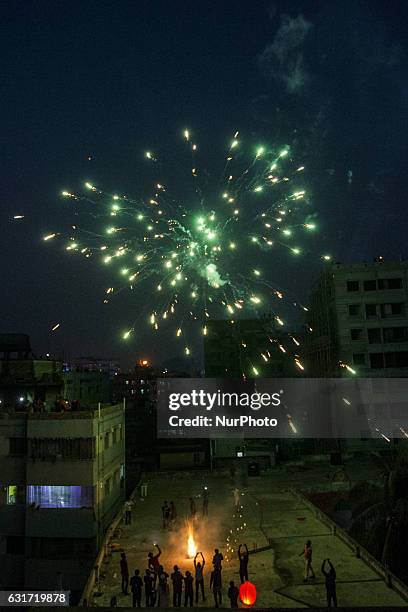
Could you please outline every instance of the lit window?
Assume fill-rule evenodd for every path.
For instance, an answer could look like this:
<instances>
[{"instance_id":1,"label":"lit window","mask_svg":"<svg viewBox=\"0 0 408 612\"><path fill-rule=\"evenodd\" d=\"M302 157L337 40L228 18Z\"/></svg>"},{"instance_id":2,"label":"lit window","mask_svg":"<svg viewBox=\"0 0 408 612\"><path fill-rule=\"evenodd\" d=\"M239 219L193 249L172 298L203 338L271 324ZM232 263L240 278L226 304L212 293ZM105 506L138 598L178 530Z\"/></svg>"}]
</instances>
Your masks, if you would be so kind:
<instances>
[{"instance_id":1,"label":"lit window","mask_svg":"<svg viewBox=\"0 0 408 612\"><path fill-rule=\"evenodd\" d=\"M29 485L27 488L27 494L28 504L33 504L47 508L70 508L93 507L93 486L59 486L37 485Z\"/></svg>"},{"instance_id":2,"label":"lit window","mask_svg":"<svg viewBox=\"0 0 408 612\"><path fill-rule=\"evenodd\" d=\"M15 485L11 485L7 486L7 504L9 505L13 505L17 503L17 486Z\"/></svg>"}]
</instances>

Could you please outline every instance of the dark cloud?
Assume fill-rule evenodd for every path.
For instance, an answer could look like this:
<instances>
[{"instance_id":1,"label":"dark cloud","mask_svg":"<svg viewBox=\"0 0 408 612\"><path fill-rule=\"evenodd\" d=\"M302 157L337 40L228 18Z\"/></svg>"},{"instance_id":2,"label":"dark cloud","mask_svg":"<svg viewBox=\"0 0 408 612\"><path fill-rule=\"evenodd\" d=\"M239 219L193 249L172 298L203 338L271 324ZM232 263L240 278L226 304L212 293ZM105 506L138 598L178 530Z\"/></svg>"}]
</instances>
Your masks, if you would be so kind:
<instances>
[{"instance_id":1,"label":"dark cloud","mask_svg":"<svg viewBox=\"0 0 408 612\"><path fill-rule=\"evenodd\" d=\"M302 14L294 18L287 15L283 15L278 29L271 44L267 46L259 56L258 60L261 70L265 76L276 80L284 84L285 88L288 93L299 93L309 81L309 76L304 57L303 47L305 40L313 26L312 23L306 20Z\"/></svg>"}]
</instances>

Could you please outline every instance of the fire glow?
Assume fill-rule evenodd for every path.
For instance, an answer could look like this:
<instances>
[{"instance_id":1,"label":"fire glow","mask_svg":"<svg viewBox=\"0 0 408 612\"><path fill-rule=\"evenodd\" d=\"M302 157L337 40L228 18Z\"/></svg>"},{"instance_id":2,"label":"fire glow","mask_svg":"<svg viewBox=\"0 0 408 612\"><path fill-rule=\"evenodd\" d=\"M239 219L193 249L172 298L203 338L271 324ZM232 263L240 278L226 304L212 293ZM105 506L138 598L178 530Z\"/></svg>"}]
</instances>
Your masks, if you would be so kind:
<instances>
[{"instance_id":1,"label":"fire glow","mask_svg":"<svg viewBox=\"0 0 408 612\"><path fill-rule=\"evenodd\" d=\"M189 522L187 528L188 532L187 551L187 558L194 558L197 552L197 546L194 539L193 527Z\"/></svg>"}]
</instances>

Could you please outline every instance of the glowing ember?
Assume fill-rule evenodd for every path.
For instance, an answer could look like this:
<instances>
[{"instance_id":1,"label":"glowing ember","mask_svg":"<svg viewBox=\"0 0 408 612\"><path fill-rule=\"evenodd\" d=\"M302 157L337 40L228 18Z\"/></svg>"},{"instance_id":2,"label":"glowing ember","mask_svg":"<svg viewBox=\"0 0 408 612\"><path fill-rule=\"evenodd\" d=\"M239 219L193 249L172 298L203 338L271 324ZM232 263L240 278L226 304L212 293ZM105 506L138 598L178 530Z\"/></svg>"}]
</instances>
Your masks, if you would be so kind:
<instances>
[{"instance_id":1,"label":"glowing ember","mask_svg":"<svg viewBox=\"0 0 408 612\"><path fill-rule=\"evenodd\" d=\"M188 558L194 558L197 552L197 546L194 539L193 530L191 525L189 523L188 528L188 537L187 550L187 554Z\"/></svg>"}]
</instances>

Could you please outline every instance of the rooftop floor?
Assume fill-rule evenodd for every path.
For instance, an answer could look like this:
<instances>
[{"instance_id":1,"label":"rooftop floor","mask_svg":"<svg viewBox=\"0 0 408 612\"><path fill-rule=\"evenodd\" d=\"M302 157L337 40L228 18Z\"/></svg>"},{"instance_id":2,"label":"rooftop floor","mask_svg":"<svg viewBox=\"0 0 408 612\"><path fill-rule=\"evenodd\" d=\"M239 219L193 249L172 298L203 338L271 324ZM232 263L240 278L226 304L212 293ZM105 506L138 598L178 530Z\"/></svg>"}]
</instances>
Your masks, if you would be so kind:
<instances>
[{"instance_id":1,"label":"rooftop floor","mask_svg":"<svg viewBox=\"0 0 408 612\"><path fill-rule=\"evenodd\" d=\"M205 520L201 516L201 498L196 498L199 515L194 533L198 550L202 550L206 559L205 584L207 597L206 606L213 606L213 599L209 589L209 579L214 548L218 548L224 553L223 572L223 606L230 607L226 595L228 583L232 579L239 585L238 563L236 551L238 543L246 543L249 549L267 547L271 538L271 548L250 555L249 578L257 587L258 595L256 606L290 608L324 607L326 603L324 578L320 570L322 559L329 557L337 571L337 594L339 606L407 606L406 601L392 589L361 559L356 558L354 552L323 523L289 489L291 476L279 470L270 476L245 479L238 484L227 477L208 476L202 473L180 473L173 475L150 476L145 480L148 484L147 498L135 502L131 525L122 525L112 553L105 564L101 584L101 596L94 601L99 606L109 606L111 597L116 594L119 608L132 606L131 597L121 594L119 562L121 550L127 553L130 575L138 568L144 574L148 552L153 550L153 543L158 542L163 552L161 559L166 571L170 574L174 564L178 564L182 571L192 570L192 560L187 558L187 541L186 518L189 512L189 496L199 496L204 484L208 486L210 492L209 515ZM307 539L311 539L313 547L313 563L316 579L303 583L303 558L299 556ZM178 515L177 528L173 531L163 530L160 508L165 500L174 501ZM235 514L233 490L236 486L240 487L242 512ZM227 537L234 552L228 550ZM170 602L172 592L170 583ZM204 607L201 600L198 605Z\"/></svg>"}]
</instances>

